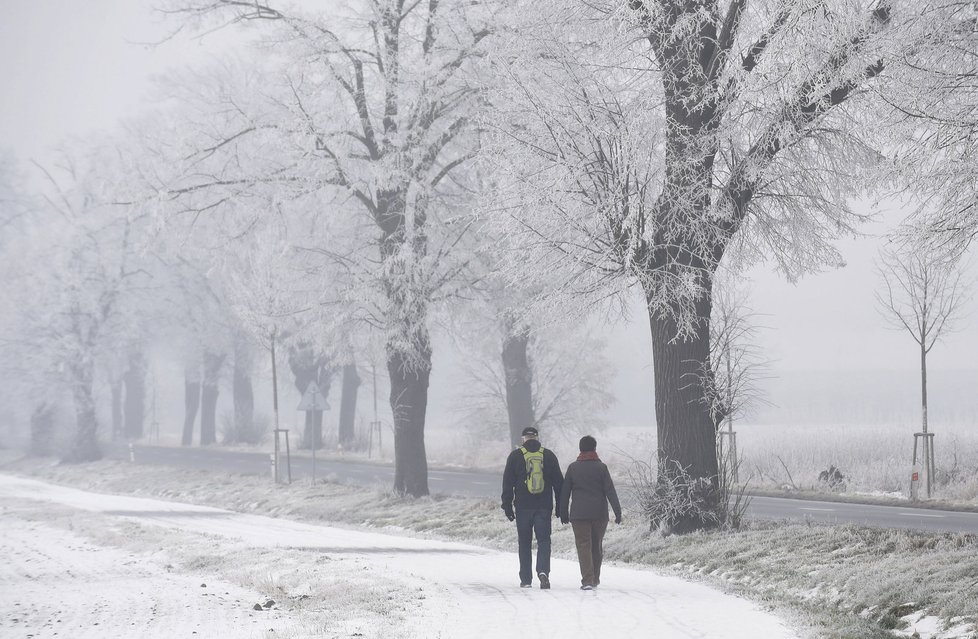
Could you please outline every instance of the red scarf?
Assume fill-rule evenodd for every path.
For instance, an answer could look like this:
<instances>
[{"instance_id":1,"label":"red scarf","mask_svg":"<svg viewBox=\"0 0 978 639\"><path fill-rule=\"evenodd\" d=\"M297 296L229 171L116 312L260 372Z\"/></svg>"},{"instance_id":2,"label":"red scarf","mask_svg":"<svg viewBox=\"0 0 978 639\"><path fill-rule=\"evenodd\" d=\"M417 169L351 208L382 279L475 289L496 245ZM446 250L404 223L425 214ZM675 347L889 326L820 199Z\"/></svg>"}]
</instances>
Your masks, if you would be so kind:
<instances>
[{"instance_id":1,"label":"red scarf","mask_svg":"<svg viewBox=\"0 0 978 639\"><path fill-rule=\"evenodd\" d=\"M588 451L586 452L581 452L576 460L581 461L585 461L592 460L599 461L599 457L595 451Z\"/></svg>"}]
</instances>

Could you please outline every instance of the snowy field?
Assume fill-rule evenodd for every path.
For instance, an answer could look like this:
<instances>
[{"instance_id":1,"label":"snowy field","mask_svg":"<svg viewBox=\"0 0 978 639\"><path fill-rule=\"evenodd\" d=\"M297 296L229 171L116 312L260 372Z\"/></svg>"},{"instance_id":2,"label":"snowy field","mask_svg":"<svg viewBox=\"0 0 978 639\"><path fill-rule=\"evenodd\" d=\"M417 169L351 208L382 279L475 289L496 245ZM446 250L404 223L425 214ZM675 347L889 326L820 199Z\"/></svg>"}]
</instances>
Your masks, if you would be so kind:
<instances>
[{"instance_id":1,"label":"snowy field","mask_svg":"<svg viewBox=\"0 0 978 639\"><path fill-rule=\"evenodd\" d=\"M912 455L914 424L854 424L848 425L831 424L813 425L743 424L736 427L740 465L740 479L753 488L828 491L828 487L818 481L819 474L833 465L844 474L846 492L893 497L907 496ZM940 425L936 432L935 447L936 477L935 498L978 505L978 431L971 423ZM464 429L441 431L429 438L429 456L433 464L495 469L508 451L504 442L478 444L466 435ZM626 474L633 460L646 461L654 458L656 439L654 429L611 427L596 433L600 453L619 476ZM544 443L554 449L562 461L575 457L579 433L572 436L544 439Z\"/></svg>"},{"instance_id":2,"label":"snowy field","mask_svg":"<svg viewBox=\"0 0 978 639\"><path fill-rule=\"evenodd\" d=\"M780 639L797 636L778 619L744 600L701 585L647 571L608 566L600 590L585 593L578 589L575 563L558 559L553 565L554 587L549 591L519 589L515 579L515 556L469 545L297 522L175 502L94 493L0 474L0 496L4 523L0 537L0 552L9 559L0 570L0 598L10 605L0 624L3 637L316 637L327 636L485 638L518 635L539 637L648 636L668 638L707 637Z\"/></svg>"}]
</instances>

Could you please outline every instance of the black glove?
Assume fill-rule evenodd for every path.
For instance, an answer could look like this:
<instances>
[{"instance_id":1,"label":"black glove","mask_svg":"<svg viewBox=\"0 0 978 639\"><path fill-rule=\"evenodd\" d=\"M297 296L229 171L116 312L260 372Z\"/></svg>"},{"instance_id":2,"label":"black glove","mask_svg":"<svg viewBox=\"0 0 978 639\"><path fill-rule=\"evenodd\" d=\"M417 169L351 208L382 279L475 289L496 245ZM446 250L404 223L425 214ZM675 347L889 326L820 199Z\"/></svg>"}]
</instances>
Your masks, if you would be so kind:
<instances>
[{"instance_id":1,"label":"black glove","mask_svg":"<svg viewBox=\"0 0 978 639\"><path fill-rule=\"evenodd\" d=\"M620 515L616 515L615 520L615 524L621 524L622 520L622 516Z\"/></svg>"},{"instance_id":2,"label":"black glove","mask_svg":"<svg viewBox=\"0 0 978 639\"><path fill-rule=\"evenodd\" d=\"M504 512L509 521L514 521L515 519L515 515L512 508L505 508L504 506Z\"/></svg>"}]
</instances>

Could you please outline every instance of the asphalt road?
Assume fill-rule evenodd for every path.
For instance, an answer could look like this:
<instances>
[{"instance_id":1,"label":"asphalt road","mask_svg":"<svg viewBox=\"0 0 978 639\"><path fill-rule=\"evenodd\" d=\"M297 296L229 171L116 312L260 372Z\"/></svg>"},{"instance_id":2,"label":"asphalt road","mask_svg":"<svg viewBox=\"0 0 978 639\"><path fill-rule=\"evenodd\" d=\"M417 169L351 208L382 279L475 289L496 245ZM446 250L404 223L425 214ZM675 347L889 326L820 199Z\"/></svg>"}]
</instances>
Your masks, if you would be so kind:
<instances>
[{"instance_id":1,"label":"asphalt road","mask_svg":"<svg viewBox=\"0 0 978 639\"><path fill-rule=\"evenodd\" d=\"M751 496L747 515L761 519L787 519L834 523L850 523L885 528L908 528L917 530L978 533L978 513L935 510L905 506L885 506L758 496ZM269 453L227 451L215 448L178 448L137 445L133 448L135 463L213 470L246 474L264 474L273 477ZM498 499L501 491L500 474L429 469L429 487L432 492ZM393 467L388 464L318 458L315 467L315 476L319 478L334 477L339 480L365 485L390 486L393 482ZM302 456L291 456L291 479L310 479L313 474L313 461L304 451ZM124 446L106 451L109 457L126 460L130 454ZM283 480L287 473L283 460L280 472Z\"/></svg>"}]
</instances>

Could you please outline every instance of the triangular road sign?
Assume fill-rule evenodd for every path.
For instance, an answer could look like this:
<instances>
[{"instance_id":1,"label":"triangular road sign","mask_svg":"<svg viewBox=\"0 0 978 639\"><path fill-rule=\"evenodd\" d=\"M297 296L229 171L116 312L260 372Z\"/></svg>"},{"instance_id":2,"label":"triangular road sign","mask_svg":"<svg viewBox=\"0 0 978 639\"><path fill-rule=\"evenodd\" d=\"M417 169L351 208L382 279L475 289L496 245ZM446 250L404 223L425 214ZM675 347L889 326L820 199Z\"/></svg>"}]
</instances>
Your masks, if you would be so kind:
<instances>
[{"instance_id":1,"label":"triangular road sign","mask_svg":"<svg viewBox=\"0 0 978 639\"><path fill-rule=\"evenodd\" d=\"M321 411L328 410L329 406L324 395L323 395L315 381L310 382L296 410L305 411Z\"/></svg>"}]
</instances>

